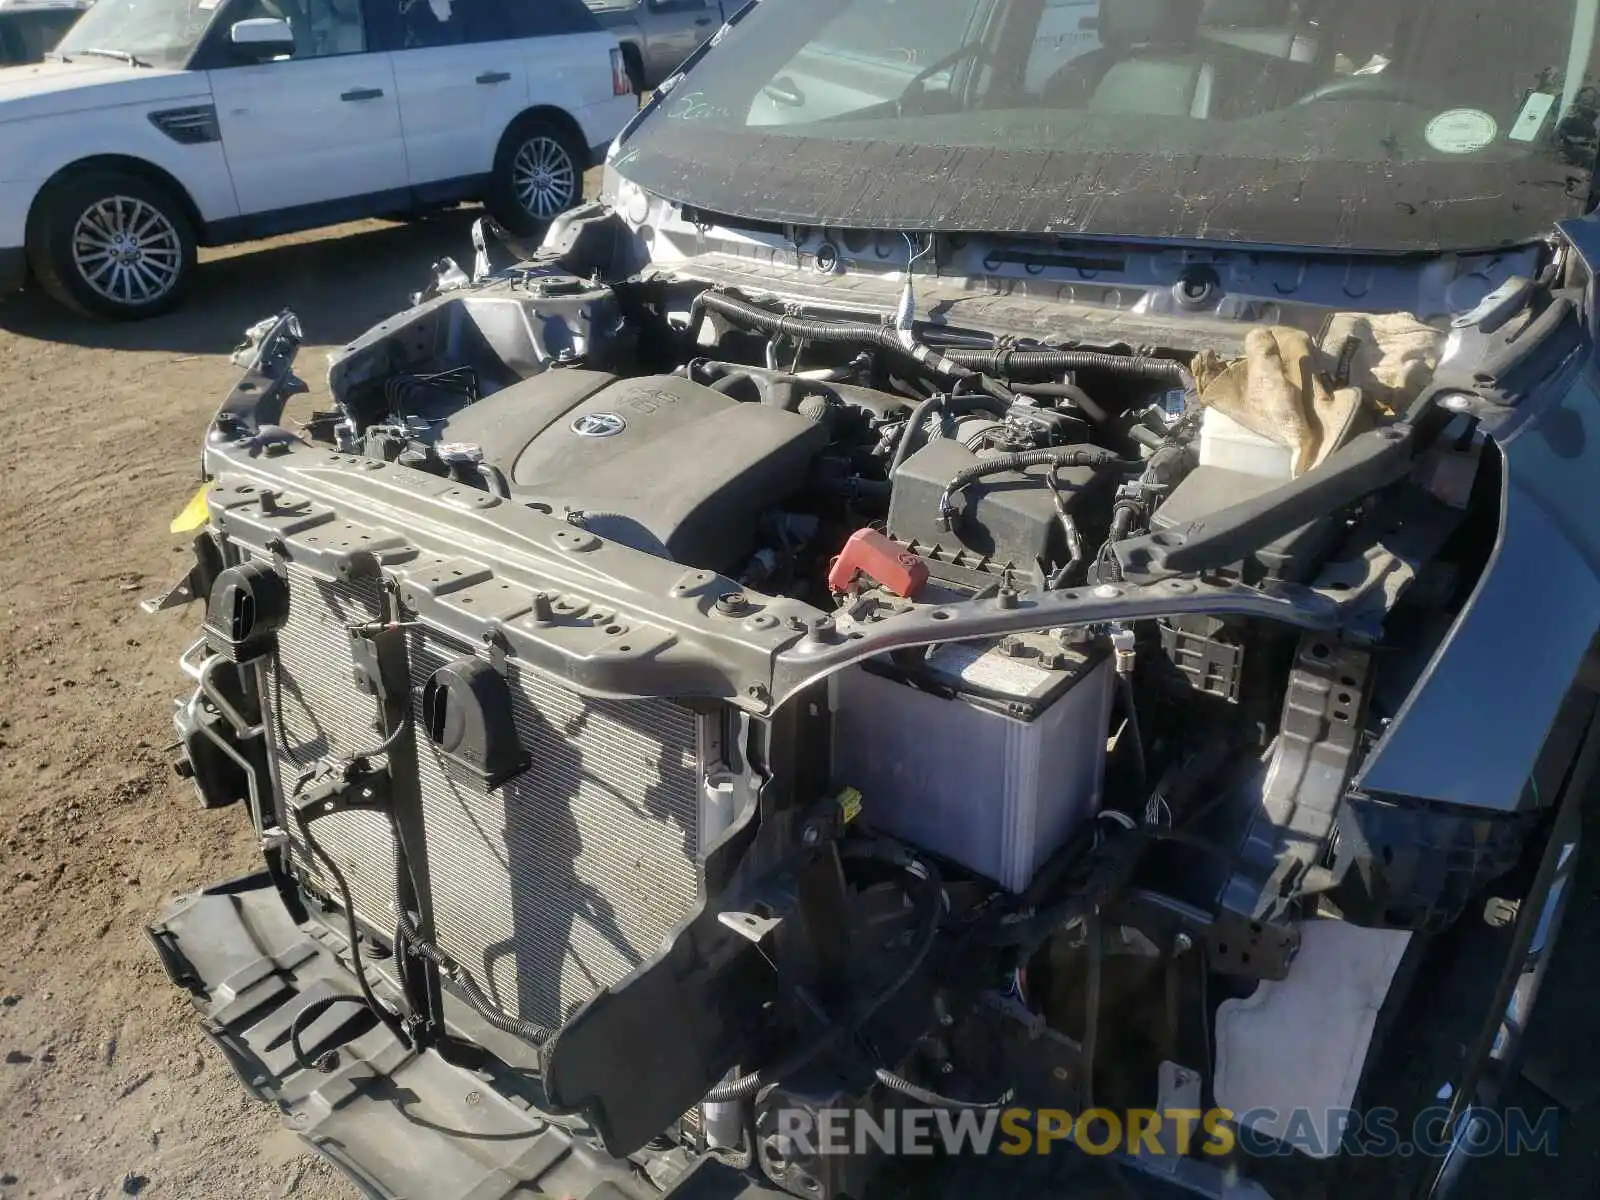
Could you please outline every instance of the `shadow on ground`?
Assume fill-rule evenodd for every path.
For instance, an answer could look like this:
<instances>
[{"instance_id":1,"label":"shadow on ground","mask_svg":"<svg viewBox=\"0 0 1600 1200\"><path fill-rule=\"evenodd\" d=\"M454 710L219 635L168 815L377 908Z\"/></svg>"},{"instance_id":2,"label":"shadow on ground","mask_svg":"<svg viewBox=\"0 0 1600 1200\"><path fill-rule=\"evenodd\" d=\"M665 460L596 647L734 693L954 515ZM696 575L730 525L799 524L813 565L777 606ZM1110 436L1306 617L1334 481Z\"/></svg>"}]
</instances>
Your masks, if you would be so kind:
<instances>
[{"instance_id":1,"label":"shadow on ground","mask_svg":"<svg viewBox=\"0 0 1600 1200\"><path fill-rule=\"evenodd\" d=\"M239 342L244 328L289 306L300 316L308 343L331 344L346 342L408 304L409 298L429 280L433 262L448 255L470 271L472 263L471 226L480 210L462 209L407 223L364 222L337 236L322 232L231 249L200 264L189 296L175 312L142 322L116 323L86 319L69 313L32 290L0 304L0 328L23 336L92 348L203 354L227 351Z\"/></svg>"}]
</instances>

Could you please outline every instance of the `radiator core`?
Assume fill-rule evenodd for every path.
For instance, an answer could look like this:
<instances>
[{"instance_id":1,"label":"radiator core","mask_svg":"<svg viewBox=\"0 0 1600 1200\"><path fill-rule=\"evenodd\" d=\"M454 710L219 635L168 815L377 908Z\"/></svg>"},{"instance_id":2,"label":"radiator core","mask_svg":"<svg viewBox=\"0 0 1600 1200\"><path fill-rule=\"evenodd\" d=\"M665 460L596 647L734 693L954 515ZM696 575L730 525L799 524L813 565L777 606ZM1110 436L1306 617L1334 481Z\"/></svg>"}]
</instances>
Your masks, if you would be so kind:
<instances>
[{"instance_id":1,"label":"radiator core","mask_svg":"<svg viewBox=\"0 0 1600 1200\"><path fill-rule=\"evenodd\" d=\"M502 1008L546 1026L559 1026L576 1007L657 953L670 931L693 911L699 891L700 797L696 714L679 704L657 699L616 702L587 699L512 663L506 664L519 740L532 759L529 768L491 791L451 770L426 736L416 736L426 855L439 947L468 969ZM288 782L318 758L371 748L379 742L376 702L353 682L349 627L380 616L380 584L333 584L290 566L291 610L270 676L281 773ZM394 928L394 861L388 820L379 814L347 813L321 818L313 828L317 840L346 874L358 915L378 931ZM415 626L408 633L414 716L423 687L433 672L470 649ZM294 870L326 895L337 895L289 822Z\"/></svg>"}]
</instances>

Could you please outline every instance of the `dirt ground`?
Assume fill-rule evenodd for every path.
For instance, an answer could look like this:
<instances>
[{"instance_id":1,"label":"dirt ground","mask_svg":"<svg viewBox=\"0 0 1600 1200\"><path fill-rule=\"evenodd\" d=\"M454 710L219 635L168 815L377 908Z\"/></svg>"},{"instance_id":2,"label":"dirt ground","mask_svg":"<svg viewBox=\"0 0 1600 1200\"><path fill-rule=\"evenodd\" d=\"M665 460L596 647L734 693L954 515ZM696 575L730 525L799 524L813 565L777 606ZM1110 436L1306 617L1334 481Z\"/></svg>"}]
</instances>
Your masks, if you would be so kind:
<instances>
[{"instance_id":1,"label":"dirt ground","mask_svg":"<svg viewBox=\"0 0 1600 1200\"><path fill-rule=\"evenodd\" d=\"M0 441L14 456L0 481L0 947L0 1197L21 1197L348 1198L357 1194L244 1093L200 1032L187 1002L166 980L141 930L169 897L255 865L238 811L203 812L169 767L170 703L182 684L173 659L196 634L193 610L147 617L136 606L183 570L182 540L168 534L168 522L197 486L199 439L206 421L238 373L226 358L245 326L288 305L300 313L308 342L299 363L316 396L325 395L324 354L405 304L437 258L449 253L470 267L470 215L451 214L412 226L375 222L209 254L189 303L169 317L126 327L78 321L27 295L0 306Z\"/></svg>"},{"instance_id":2,"label":"dirt ground","mask_svg":"<svg viewBox=\"0 0 1600 1200\"><path fill-rule=\"evenodd\" d=\"M176 315L129 327L72 320L31 297L0 304L0 441L9 458L0 479L0 948L0 1198L118 1197L350 1200L357 1194L246 1095L200 1032L188 1003L166 980L141 930L169 897L255 865L239 812L202 812L168 766L169 706L181 683L174 660L196 631L192 610L145 617L136 602L166 586L184 566L183 548L166 527L196 487L200 430L237 373L225 357L247 325L290 304L300 313L308 341L299 366L319 397L324 353L403 305L441 254L470 258L469 214L454 214L411 226L375 222L209 254L191 301ZM1495 1172L1488 1195L1567 1196L1600 1194L1596 1121L1576 1122L1561 1159ZM1593 1020L1592 967L1567 984L1562 1036ZM1600 935L1592 916L1579 936Z\"/></svg>"}]
</instances>

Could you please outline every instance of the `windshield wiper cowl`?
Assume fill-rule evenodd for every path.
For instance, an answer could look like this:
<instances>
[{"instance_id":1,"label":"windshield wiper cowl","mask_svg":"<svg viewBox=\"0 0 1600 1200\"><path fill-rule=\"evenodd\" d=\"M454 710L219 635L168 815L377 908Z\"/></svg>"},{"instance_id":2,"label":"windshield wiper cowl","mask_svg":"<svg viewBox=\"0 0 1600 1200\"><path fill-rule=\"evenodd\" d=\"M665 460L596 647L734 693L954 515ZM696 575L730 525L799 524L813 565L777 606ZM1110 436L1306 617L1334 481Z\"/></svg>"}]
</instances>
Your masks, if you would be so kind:
<instances>
[{"instance_id":1,"label":"windshield wiper cowl","mask_svg":"<svg viewBox=\"0 0 1600 1200\"><path fill-rule=\"evenodd\" d=\"M130 52L121 50L96 48L83 48L72 51L74 55L112 58L126 63L130 66L138 68L149 68L152 64L140 59ZM72 58L62 55L62 60L70 62Z\"/></svg>"}]
</instances>

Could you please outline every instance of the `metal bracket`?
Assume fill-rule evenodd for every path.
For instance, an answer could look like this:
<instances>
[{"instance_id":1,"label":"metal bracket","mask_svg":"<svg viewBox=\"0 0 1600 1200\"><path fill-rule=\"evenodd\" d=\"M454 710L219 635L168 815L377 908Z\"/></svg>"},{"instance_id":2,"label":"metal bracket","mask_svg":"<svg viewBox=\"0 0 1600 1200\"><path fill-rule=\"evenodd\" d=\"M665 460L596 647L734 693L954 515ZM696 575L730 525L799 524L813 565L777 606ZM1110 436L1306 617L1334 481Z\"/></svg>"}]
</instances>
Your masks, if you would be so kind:
<instances>
[{"instance_id":1,"label":"metal bracket","mask_svg":"<svg viewBox=\"0 0 1600 1200\"><path fill-rule=\"evenodd\" d=\"M141 610L149 615L186 605L199 597L199 586L196 579L197 569L192 566L181 578L156 597L143 599L139 602Z\"/></svg>"},{"instance_id":2,"label":"metal bracket","mask_svg":"<svg viewBox=\"0 0 1600 1200\"><path fill-rule=\"evenodd\" d=\"M306 822L334 814L359 811L387 812L391 805L388 771L370 768L357 762L338 775L331 775L315 782L290 800L290 804Z\"/></svg>"},{"instance_id":3,"label":"metal bracket","mask_svg":"<svg viewBox=\"0 0 1600 1200\"><path fill-rule=\"evenodd\" d=\"M800 878L811 855L806 854L794 857L727 896L724 904L716 913L718 923L754 944L758 944L780 927L800 906Z\"/></svg>"},{"instance_id":4,"label":"metal bracket","mask_svg":"<svg viewBox=\"0 0 1600 1200\"><path fill-rule=\"evenodd\" d=\"M1153 890L1137 888L1122 894L1107 911L1107 920L1132 925L1148 933L1154 930L1174 931L1205 942L1208 969L1242 978L1284 980L1301 944L1299 929L1290 923L1257 919L1224 909L1214 913Z\"/></svg>"},{"instance_id":5,"label":"metal bracket","mask_svg":"<svg viewBox=\"0 0 1600 1200\"><path fill-rule=\"evenodd\" d=\"M224 567L221 551L217 544L207 533L201 532L194 537L192 545L194 560L186 572L161 595L140 601L140 608L149 616L208 596L216 576Z\"/></svg>"},{"instance_id":6,"label":"metal bracket","mask_svg":"<svg viewBox=\"0 0 1600 1200\"><path fill-rule=\"evenodd\" d=\"M1250 920L1240 914L1222 910L1213 920L1206 932L1207 966L1221 973L1266 980L1281 980L1287 978L1290 966L1300 948L1301 934L1294 925L1273 921Z\"/></svg>"},{"instance_id":7,"label":"metal bracket","mask_svg":"<svg viewBox=\"0 0 1600 1200\"><path fill-rule=\"evenodd\" d=\"M794 901L791 895L782 915L776 914L764 902L749 906L750 911L725 910L718 913L717 918L722 925L754 944L758 944L783 923L788 909L792 909Z\"/></svg>"},{"instance_id":8,"label":"metal bracket","mask_svg":"<svg viewBox=\"0 0 1600 1200\"><path fill-rule=\"evenodd\" d=\"M352 677L356 688L386 707L397 700L407 707L410 702L410 689L403 643L405 626L395 623L379 622L354 627L349 630L352 661Z\"/></svg>"},{"instance_id":9,"label":"metal bracket","mask_svg":"<svg viewBox=\"0 0 1600 1200\"><path fill-rule=\"evenodd\" d=\"M1289 678L1276 750L1260 784L1259 807L1251 814L1240 852L1240 866L1223 890L1220 907L1257 923L1284 918L1291 903L1309 890L1306 885L1327 849L1360 741L1371 656L1326 636L1309 635L1301 641Z\"/></svg>"}]
</instances>

